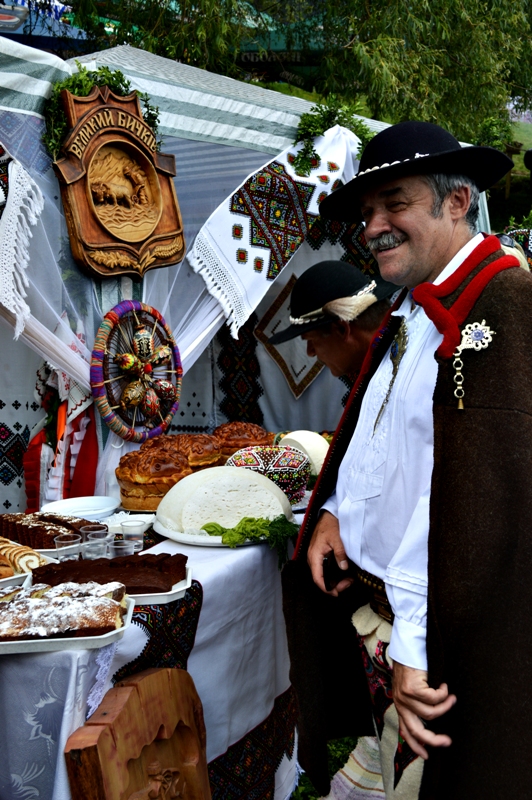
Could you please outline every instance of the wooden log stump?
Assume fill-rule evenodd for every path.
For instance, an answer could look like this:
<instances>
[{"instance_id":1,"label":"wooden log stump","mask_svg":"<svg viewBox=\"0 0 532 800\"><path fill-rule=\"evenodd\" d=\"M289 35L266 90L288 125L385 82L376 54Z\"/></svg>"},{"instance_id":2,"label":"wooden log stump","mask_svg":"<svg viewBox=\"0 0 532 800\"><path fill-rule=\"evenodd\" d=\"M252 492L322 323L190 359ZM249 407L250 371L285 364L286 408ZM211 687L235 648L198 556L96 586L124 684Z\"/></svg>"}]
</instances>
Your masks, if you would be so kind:
<instances>
[{"instance_id":1,"label":"wooden log stump","mask_svg":"<svg viewBox=\"0 0 532 800\"><path fill-rule=\"evenodd\" d=\"M206 738L202 706L191 677L185 670L167 668L146 670L118 684L106 694L100 706L87 722L70 736L64 748L72 800L173 800L178 797L187 800L211 800L205 749Z\"/></svg>"}]
</instances>

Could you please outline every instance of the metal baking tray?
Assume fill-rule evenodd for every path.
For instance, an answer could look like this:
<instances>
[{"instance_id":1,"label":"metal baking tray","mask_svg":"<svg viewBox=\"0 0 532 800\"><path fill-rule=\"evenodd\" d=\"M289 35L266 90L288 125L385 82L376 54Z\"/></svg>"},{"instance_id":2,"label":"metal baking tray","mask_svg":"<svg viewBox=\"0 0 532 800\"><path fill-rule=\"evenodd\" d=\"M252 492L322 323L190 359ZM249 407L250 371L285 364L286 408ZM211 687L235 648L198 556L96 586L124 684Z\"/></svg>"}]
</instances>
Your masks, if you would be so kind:
<instances>
[{"instance_id":1,"label":"metal baking tray","mask_svg":"<svg viewBox=\"0 0 532 800\"><path fill-rule=\"evenodd\" d=\"M47 638L27 640L22 639L18 641L0 642L0 655L59 651L66 650L81 650L101 648L122 638L126 630L131 624L135 602L129 595L126 599L127 609L123 626L119 629L97 636L54 638Z\"/></svg>"}]
</instances>

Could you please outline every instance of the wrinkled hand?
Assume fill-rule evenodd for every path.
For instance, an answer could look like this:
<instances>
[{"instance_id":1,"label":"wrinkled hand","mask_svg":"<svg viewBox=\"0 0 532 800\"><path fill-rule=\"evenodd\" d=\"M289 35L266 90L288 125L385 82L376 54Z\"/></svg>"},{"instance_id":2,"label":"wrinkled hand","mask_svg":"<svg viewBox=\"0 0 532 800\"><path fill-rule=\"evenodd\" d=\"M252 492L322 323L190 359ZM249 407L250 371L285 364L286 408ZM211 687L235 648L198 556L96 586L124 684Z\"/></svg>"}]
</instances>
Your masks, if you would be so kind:
<instances>
[{"instance_id":1,"label":"wrinkled hand","mask_svg":"<svg viewBox=\"0 0 532 800\"><path fill-rule=\"evenodd\" d=\"M428 759L427 745L433 747L448 747L452 743L449 736L432 732L424 727L423 720L429 721L441 716L449 711L456 702L456 696L449 694L447 685L443 684L437 689L431 689L428 684L426 672L394 662L393 671L393 699L399 716L400 734L415 753L424 759Z\"/></svg>"},{"instance_id":2,"label":"wrinkled hand","mask_svg":"<svg viewBox=\"0 0 532 800\"><path fill-rule=\"evenodd\" d=\"M313 580L323 592L333 596L338 596L338 593L346 589L354 581L351 577L339 582L337 586L329 592L326 590L323 577L323 559L332 549L340 569L347 570L348 566L347 556L340 536L338 519L328 511L324 511L320 517L313 533L307 555L307 560L312 572Z\"/></svg>"}]
</instances>

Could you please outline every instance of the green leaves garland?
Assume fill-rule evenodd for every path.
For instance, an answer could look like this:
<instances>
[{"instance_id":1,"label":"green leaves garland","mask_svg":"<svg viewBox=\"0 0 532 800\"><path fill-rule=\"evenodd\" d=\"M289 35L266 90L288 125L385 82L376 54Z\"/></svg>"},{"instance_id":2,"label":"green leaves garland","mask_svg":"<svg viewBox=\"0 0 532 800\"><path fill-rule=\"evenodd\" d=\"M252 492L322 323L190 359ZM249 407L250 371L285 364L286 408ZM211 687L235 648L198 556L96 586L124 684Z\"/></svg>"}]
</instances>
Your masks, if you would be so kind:
<instances>
[{"instance_id":1,"label":"green leaves garland","mask_svg":"<svg viewBox=\"0 0 532 800\"><path fill-rule=\"evenodd\" d=\"M112 70L106 66L102 66L95 70L89 70L80 63L76 61L78 72L63 81L54 84L51 96L45 107L46 131L41 138L53 159L57 159L61 146L68 131L68 125L62 102L61 95L62 90L66 89L76 96L85 97L89 95L94 86L108 86L113 93L120 96L127 96L132 91L130 82L120 70ZM145 93L137 93L142 104L144 120L153 130L157 143L157 151L162 143L158 137L159 109L151 104L149 95Z\"/></svg>"},{"instance_id":2,"label":"green leaves garland","mask_svg":"<svg viewBox=\"0 0 532 800\"><path fill-rule=\"evenodd\" d=\"M289 541L295 542L299 529L297 524L289 522L284 515L280 515L273 520L261 518L244 517L234 528L225 528L217 523L207 523L202 527L210 536L222 536L222 543L232 548L242 544L247 540L256 541L267 541L271 549L277 550L279 570L288 559L288 545Z\"/></svg>"},{"instance_id":3,"label":"green leaves garland","mask_svg":"<svg viewBox=\"0 0 532 800\"><path fill-rule=\"evenodd\" d=\"M314 138L322 135L329 129L335 125L339 125L355 133L361 141L358 157L366 145L375 135L363 121L353 115L361 113L361 104L357 102L353 104L344 104L332 94L326 102L313 106L310 111L301 115L294 144L303 142L303 146L297 154L292 166L298 176L309 177L313 164L318 157L314 147Z\"/></svg>"}]
</instances>

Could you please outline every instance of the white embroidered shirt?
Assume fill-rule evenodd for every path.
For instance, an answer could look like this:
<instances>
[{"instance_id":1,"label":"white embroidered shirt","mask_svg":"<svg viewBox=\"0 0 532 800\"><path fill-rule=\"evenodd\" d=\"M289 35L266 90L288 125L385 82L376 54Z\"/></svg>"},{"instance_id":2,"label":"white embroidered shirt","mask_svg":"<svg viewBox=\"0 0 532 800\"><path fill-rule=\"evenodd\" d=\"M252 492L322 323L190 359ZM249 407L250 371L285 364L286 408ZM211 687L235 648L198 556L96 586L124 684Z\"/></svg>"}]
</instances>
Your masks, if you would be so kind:
<instances>
[{"instance_id":1,"label":"white embroidered shirt","mask_svg":"<svg viewBox=\"0 0 532 800\"><path fill-rule=\"evenodd\" d=\"M389 651L391 658L407 666L427 670L426 649L427 575L430 486L433 464L433 430L432 401L437 375L437 364L433 355L443 339L422 308L414 305L409 294L394 315L404 317L408 333L408 342L390 396L375 430L375 422L392 379L392 362L388 351L366 390L356 429L339 469L336 491L322 507L338 517L341 537L348 555L357 565L385 581L388 598L395 615ZM459 251L433 283L439 284L450 276L484 238L478 233Z\"/></svg>"}]
</instances>

